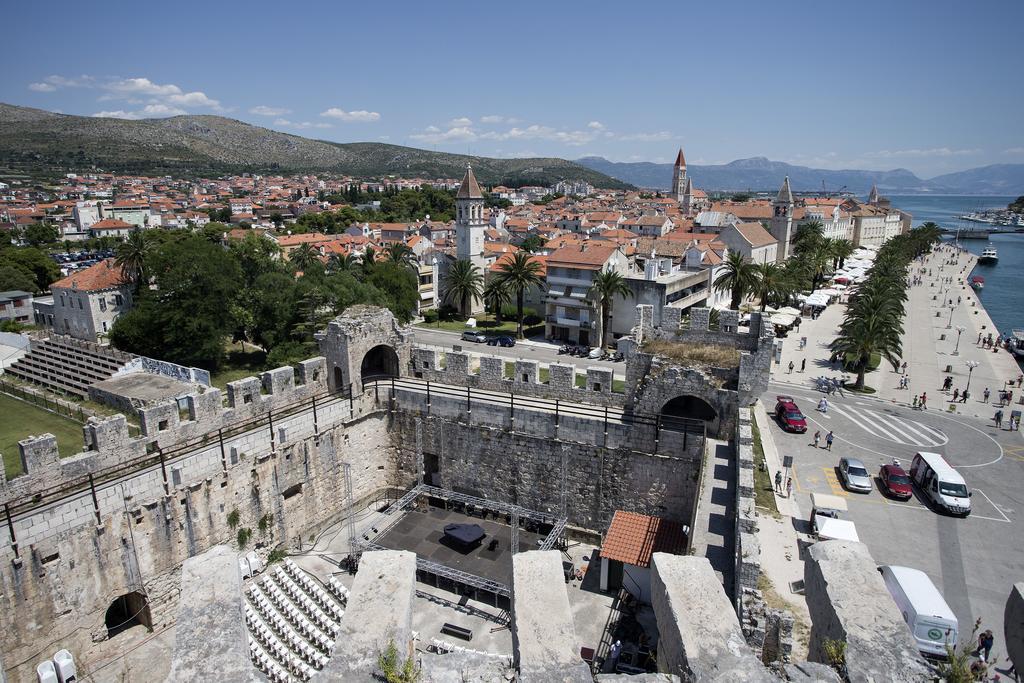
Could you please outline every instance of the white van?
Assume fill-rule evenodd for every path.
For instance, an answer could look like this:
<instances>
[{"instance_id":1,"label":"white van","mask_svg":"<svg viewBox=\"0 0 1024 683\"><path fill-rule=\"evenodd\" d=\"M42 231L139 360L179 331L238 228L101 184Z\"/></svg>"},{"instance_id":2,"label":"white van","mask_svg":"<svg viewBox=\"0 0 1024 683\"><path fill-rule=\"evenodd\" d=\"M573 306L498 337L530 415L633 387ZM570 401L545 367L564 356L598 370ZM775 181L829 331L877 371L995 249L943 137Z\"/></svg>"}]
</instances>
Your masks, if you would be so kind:
<instances>
[{"instance_id":1,"label":"white van","mask_svg":"<svg viewBox=\"0 0 1024 683\"><path fill-rule=\"evenodd\" d=\"M924 572L909 567L883 565L878 568L886 586L901 612L904 621L908 624L921 652L929 656L943 658L947 656L946 643L956 646L958 631L958 620L936 587Z\"/></svg>"},{"instance_id":2,"label":"white van","mask_svg":"<svg viewBox=\"0 0 1024 683\"><path fill-rule=\"evenodd\" d=\"M937 506L952 514L966 517L971 511L971 494L962 476L954 469L938 453L920 452L913 457L910 472L910 476L923 494Z\"/></svg>"}]
</instances>

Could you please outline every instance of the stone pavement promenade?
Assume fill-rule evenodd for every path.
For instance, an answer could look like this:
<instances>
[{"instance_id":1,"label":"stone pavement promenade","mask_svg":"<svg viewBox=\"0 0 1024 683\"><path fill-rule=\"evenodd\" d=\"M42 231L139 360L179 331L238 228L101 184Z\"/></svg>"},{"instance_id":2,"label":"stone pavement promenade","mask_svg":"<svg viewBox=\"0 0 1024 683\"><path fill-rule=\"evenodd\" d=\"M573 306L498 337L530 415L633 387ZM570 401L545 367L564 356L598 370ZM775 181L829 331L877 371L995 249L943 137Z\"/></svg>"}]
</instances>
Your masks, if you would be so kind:
<instances>
[{"instance_id":1,"label":"stone pavement promenade","mask_svg":"<svg viewBox=\"0 0 1024 683\"><path fill-rule=\"evenodd\" d=\"M990 420L995 408L983 402L983 391L987 386L991 392L989 404L998 403L999 391L1011 381L1015 408L1024 394L1024 389L1015 386L1022 371L1010 353L1003 349L994 352L978 344L979 335L1000 335L967 280L976 260L973 254L942 244L931 254L911 264L911 276L917 275L920 268L931 269L922 274L923 284L910 287L904 323L903 354L910 380L909 389L899 389L900 376L884 359L877 370L867 374L866 384L876 389L875 398L910 405L914 396L927 392L929 409L948 410L949 398L940 392L945 376L952 375L954 388L962 390L967 386L969 370L966 360L979 363L970 376L970 400L965 404L955 403L957 414ZM780 364L772 364L772 380L812 388L816 376L838 377L841 373L830 365L830 345L846 313L846 304L832 304L815 320L804 318L799 329L790 332L784 340ZM964 328L956 355L958 327ZM807 347L799 349L800 337L807 337ZM793 373L787 372L790 360L795 366ZM800 373L801 362L806 359L806 370ZM952 278L951 283L944 283L943 278Z\"/></svg>"}]
</instances>

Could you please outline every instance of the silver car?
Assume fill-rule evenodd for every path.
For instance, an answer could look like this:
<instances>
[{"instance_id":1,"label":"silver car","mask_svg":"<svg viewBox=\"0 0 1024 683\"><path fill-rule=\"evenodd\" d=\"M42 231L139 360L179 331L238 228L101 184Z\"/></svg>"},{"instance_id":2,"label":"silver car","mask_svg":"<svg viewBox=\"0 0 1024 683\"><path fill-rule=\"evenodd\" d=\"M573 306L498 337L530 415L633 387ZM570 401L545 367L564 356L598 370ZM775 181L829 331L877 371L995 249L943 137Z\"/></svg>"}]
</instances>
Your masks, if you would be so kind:
<instances>
[{"instance_id":1,"label":"silver car","mask_svg":"<svg viewBox=\"0 0 1024 683\"><path fill-rule=\"evenodd\" d=\"M871 478L862 461L857 459L844 457L840 460L839 467L840 476L845 487L850 490L861 492L869 492L873 489Z\"/></svg>"}]
</instances>

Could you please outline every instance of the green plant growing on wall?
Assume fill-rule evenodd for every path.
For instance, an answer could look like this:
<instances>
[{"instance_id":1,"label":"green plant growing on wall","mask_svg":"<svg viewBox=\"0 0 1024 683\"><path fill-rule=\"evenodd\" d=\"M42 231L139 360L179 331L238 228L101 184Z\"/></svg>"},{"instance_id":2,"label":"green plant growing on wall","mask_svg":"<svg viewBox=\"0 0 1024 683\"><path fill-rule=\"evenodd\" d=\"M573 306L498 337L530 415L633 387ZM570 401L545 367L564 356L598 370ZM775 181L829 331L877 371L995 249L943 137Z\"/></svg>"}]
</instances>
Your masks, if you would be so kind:
<instances>
[{"instance_id":1,"label":"green plant growing on wall","mask_svg":"<svg viewBox=\"0 0 1024 683\"><path fill-rule=\"evenodd\" d=\"M287 552L282 548L274 548L269 554L267 560L267 565L277 562L281 561L287 557Z\"/></svg>"},{"instance_id":2,"label":"green plant growing on wall","mask_svg":"<svg viewBox=\"0 0 1024 683\"><path fill-rule=\"evenodd\" d=\"M233 530L237 527L240 521L240 514L237 509L233 509L227 516L227 522L230 528Z\"/></svg>"},{"instance_id":3,"label":"green plant growing on wall","mask_svg":"<svg viewBox=\"0 0 1024 683\"><path fill-rule=\"evenodd\" d=\"M829 639L824 641L823 648L827 664L834 669L845 679L846 675L846 670L845 653L847 644L845 641L836 639Z\"/></svg>"},{"instance_id":4,"label":"green plant growing on wall","mask_svg":"<svg viewBox=\"0 0 1024 683\"><path fill-rule=\"evenodd\" d=\"M398 648L392 639L386 649L378 656L378 667L387 683L414 683L420 679L421 671L416 667L412 658L406 658L403 662L399 662Z\"/></svg>"},{"instance_id":5,"label":"green plant growing on wall","mask_svg":"<svg viewBox=\"0 0 1024 683\"><path fill-rule=\"evenodd\" d=\"M251 537L252 530L248 528L239 528L237 534L237 539L238 545L240 549L244 549L248 543Z\"/></svg>"},{"instance_id":6,"label":"green plant growing on wall","mask_svg":"<svg viewBox=\"0 0 1024 683\"><path fill-rule=\"evenodd\" d=\"M936 663L936 671L942 679L948 683L967 683L973 681L988 679L979 678L979 674L987 673L987 665L978 660L972 662L973 654L976 650L978 640L977 633L981 624L980 618L975 621L970 637L966 639L958 646L954 643L947 642L945 646L948 659ZM994 653L991 657L991 661L995 661Z\"/></svg>"},{"instance_id":7,"label":"green plant growing on wall","mask_svg":"<svg viewBox=\"0 0 1024 683\"><path fill-rule=\"evenodd\" d=\"M273 521L273 516L269 513L262 515L258 522L258 528L261 535L265 535L269 529Z\"/></svg>"}]
</instances>

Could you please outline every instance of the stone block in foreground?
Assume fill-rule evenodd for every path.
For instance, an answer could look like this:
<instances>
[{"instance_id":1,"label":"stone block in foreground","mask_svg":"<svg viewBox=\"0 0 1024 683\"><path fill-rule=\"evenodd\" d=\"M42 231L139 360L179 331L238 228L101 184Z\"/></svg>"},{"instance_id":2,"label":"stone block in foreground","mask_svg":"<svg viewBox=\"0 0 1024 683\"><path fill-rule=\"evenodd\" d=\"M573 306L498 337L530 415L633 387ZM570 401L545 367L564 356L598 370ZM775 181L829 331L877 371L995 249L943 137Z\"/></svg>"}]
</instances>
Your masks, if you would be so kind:
<instances>
[{"instance_id":1,"label":"stone block in foreground","mask_svg":"<svg viewBox=\"0 0 1024 683\"><path fill-rule=\"evenodd\" d=\"M186 560L183 564L180 583L181 589L176 621L175 644L170 672L166 679L167 683L209 680L233 682L259 681L263 679L252 664L248 650L248 637L244 614L242 586L237 553L227 546L220 545Z\"/></svg>"},{"instance_id":2,"label":"stone block in foreground","mask_svg":"<svg viewBox=\"0 0 1024 683\"><path fill-rule=\"evenodd\" d=\"M774 682L779 680L770 674L747 644L734 610L707 558L654 553L652 564L652 599L660 635L658 651L659 668L664 672L677 675L685 682L707 681Z\"/></svg>"},{"instance_id":3,"label":"stone block in foreground","mask_svg":"<svg viewBox=\"0 0 1024 683\"><path fill-rule=\"evenodd\" d=\"M393 640L397 648L400 662L412 655L412 613L415 590L416 556L411 551L387 551L365 552L361 558L331 659L317 678L326 681L372 681L377 667L378 657Z\"/></svg>"},{"instance_id":4,"label":"stone block in foreground","mask_svg":"<svg viewBox=\"0 0 1024 683\"><path fill-rule=\"evenodd\" d=\"M812 623L808 657L810 661L827 662L823 646L827 640L845 641L848 676L851 683L884 681L898 683L927 680L928 669L908 628L877 570L877 566L864 544L844 541L822 541L810 546L804 574L806 597Z\"/></svg>"},{"instance_id":5,"label":"stone block in foreground","mask_svg":"<svg viewBox=\"0 0 1024 683\"><path fill-rule=\"evenodd\" d=\"M1013 587L1005 605L1003 627L1006 644L1007 655L1019 670L1024 669L1024 582L1017 582Z\"/></svg>"},{"instance_id":6,"label":"stone block in foreground","mask_svg":"<svg viewBox=\"0 0 1024 683\"><path fill-rule=\"evenodd\" d=\"M529 551L513 555L513 642L515 659L518 664L522 683L542 682L547 683L588 683L594 680L587 665L581 660L561 562L561 554L557 551Z\"/></svg>"}]
</instances>

